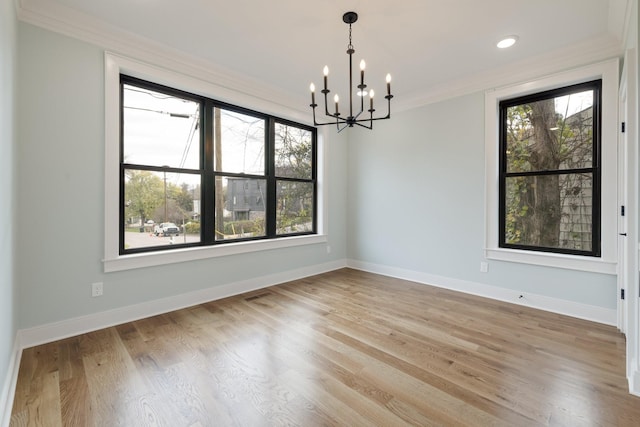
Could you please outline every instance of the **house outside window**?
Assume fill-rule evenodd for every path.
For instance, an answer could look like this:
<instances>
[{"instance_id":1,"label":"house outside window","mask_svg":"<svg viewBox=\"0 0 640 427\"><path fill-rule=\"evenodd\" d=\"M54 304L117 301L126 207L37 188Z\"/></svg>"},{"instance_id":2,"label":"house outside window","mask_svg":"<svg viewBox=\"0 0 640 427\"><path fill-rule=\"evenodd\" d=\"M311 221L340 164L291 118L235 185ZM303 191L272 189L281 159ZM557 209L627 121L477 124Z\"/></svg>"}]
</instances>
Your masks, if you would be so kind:
<instances>
[{"instance_id":1,"label":"house outside window","mask_svg":"<svg viewBox=\"0 0 640 427\"><path fill-rule=\"evenodd\" d=\"M120 195L120 255L196 246L210 246L224 243L313 234L317 233L316 130L311 127L121 74L120 81L121 104Z\"/></svg>"},{"instance_id":2,"label":"house outside window","mask_svg":"<svg viewBox=\"0 0 640 427\"><path fill-rule=\"evenodd\" d=\"M600 164L601 118L600 109L602 80L587 82L501 101L499 107L500 172L499 177L499 246L507 248L599 257L601 252L600 239L600 218L601 214L600 195L601 169Z\"/></svg>"},{"instance_id":3,"label":"house outside window","mask_svg":"<svg viewBox=\"0 0 640 427\"><path fill-rule=\"evenodd\" d=\"M485 242L484 253L485 259L616 275L618 262L618 144L619 126L618 119L619 59L612 59L485 91ZM576 107L570 112L558 112L566 123L563 138L567 137L567 126L580 117L584 118L584 128L593 116L593 153L578 162L578 147L574 156L552 166L541 166L537 159L531 157L535 150L524 143L527 129L522 126L522 133L513 140L523 140L507 152L505 132L507 108L571 94L573 89L599 81L601 86L595 88L592 111L585 105ZM533 206L533 182L542 181L546 176L548 183L558 179L555 201L559 190L561 202L555 204L557 210L550 213L554 230L561 229L556 240L535 240L543 237L528 234L533 221L527 218ZM559 135L556 126L550 125L545 130ZM513 116L513 127L517 128L517 116ZM537 219L545 218L538 211ZM593 86L577 92L592 90ZM578 228L578 222L586 226ZM566 156L566 151L558 154Z\"/></svg>"}]
</instances>

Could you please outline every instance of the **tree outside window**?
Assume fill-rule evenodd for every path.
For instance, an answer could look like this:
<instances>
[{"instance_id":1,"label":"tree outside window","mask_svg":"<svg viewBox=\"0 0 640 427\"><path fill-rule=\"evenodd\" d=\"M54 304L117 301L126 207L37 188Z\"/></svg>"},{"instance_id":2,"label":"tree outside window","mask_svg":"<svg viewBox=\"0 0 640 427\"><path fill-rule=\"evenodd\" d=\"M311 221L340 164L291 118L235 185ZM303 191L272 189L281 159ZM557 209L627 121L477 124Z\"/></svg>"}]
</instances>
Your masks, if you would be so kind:
<instances>
[{"instance_id":1,"label":"tree outside window","mask_svg":"<svg viewBox=\"0 0 640 427\"><path fill-rule=\"evenodd\" d=\"M196 246L315 233L316 177L316 132L313 128L127 76L121 76L120 254L170 249L177 245Z\"/></svg>"},{"instance_id":2,"label":"tree outside window","mask_svg":"<svg viewBox=\"0 0 640 427\"><path fill-rule=\"evenodd\" d=\"M601 81L599 80L500 102L500 247L596 256L600 256L600 171L599 160L600 138L600 99Z\"/></svg>"}]
</instances>

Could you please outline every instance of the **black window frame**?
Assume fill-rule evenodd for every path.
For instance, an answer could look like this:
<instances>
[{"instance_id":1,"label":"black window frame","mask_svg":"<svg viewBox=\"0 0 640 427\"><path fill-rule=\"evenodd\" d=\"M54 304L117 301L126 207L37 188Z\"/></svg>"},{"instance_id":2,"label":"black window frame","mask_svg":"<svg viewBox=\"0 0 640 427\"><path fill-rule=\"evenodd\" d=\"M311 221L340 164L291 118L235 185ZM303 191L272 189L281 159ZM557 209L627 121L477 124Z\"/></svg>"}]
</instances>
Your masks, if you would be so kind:
<instances>
[{"instance_id":1,"label":"black window frame","mask_svg":"<svg viewBox=\"0 0 640 427\"><path fill-rule=\"evenodd\" d=\"M247 108L235 105L121 73L120 78L119 118L120 122L119 153L119 255L126 255L165 251L193 247L206 247L250 241L280 239L295 236L318 234L318 225L317 142L317 128ZM124 85L130 85L187 99L200 104L201 124L199 130L200 148L200 164L198 169L154 166L124 162ZM193 243L178 243L174 244L132 248L125 248L125 173L126 169L143 170L155 172L200 174L201 192L200 241ZM264 175L216 171L214 165L213 116L215 108L247 115L265 120L265 141ZM215 179L219 177L235 177L253 179L262 179L266 180L267 192L265 199L265 236L215 240ZM313 207L312 230L280 234L276 233L276 189L278 180L309 183L313 185ZM310 178L289 178L275 176L275 129L276 123L299 128L310 132L312 141L312 165Z\"/></svg>"},{"instance_id":2,"label":"black window frame","mask_svg":"<svg viewBox=\"0 0 640 427\"><path fill-rule=\"evenodd\" d=\"M499 105L499 200L499 209L498 246L502 248L593 257L601 257L601 219L602 215L601 196L601 186L602 166L601 162L602 140L602 78L508 99L500 100ZM592 208L591 251L510 243L506 242L506 186L507 178L515 177L546 176L582 173L592 173ZM593 142L592 165L588 168L560 169L553 170L518 172L508 172L507 145L507 109L510 107L581 92L593 89L593 113L592 128Z\"/></svg>"}]
</instances>

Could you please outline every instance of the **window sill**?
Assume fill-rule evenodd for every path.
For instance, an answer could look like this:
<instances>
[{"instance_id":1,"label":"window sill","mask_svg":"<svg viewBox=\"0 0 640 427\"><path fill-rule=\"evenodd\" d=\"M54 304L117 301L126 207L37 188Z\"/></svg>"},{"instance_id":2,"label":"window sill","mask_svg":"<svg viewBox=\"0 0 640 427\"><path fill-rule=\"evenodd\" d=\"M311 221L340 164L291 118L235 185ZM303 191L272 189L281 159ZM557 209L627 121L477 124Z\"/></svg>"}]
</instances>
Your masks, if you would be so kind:
<instances>
[{"instance_id":1,"label":"window sill","mask_svg":"<svg viewBox=\"0 0 640 427\"><path fill-rule=\"evenodd\" d=\"M536 265L541 266L559 268L614 275L617 274L617 262L609 261L600 258L579 256L540 252L492 248L490 249L485 249L485 255L487 259Z\"/></svg>"},{"instance_id":2,"label":"window sill","mask_svg":"<svg viewBox=\"0 0 640 427\"><path fill-rule=\"evenodd\" d=\"M223 244L214 246L184 248L150 253L123 255L103 260L104 272L111 272L170 264L233 255L276 249L323 243L327 242L327 235L304 235L284 238Z\"/></svg>"}]
</instances>

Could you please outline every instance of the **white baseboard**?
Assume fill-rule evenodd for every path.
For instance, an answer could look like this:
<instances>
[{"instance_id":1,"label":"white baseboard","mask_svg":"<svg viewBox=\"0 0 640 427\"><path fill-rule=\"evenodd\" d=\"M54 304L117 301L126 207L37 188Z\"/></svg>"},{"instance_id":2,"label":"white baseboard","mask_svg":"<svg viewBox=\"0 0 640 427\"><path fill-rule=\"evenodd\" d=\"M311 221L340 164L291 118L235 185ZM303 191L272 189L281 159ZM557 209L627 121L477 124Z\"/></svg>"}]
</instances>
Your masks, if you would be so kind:
<instances>
[{"instance_id":1,"label":"white baseboard","mask_svg":"<svg viewBox=\"0 0 640 427\"><path fill-rule=\"evenodd\" d=\"M17 333L15 338L7 373L0 395L0 427L9 427L16 387L22 351L22 347L20 341L19 333Z\"/></svg>"},{"instance_id":2,"label":"white baseboard","mask_svg":"<svg viewBox=\"0 0 640 427\"><path fill-rule=\"evenodd\" d=\"M414 271L348 259L283 272L219 286L179 295L97 313L21 330L17 332L8 372L0 396L0 410L4 410L0 419L0 427L9 427L22 349L116 325L247 292L290 281L347 267L411 281L530 307L615 326L616 322L616 310L583 304L474 282L455 279ZM629 379L630 393L640 396L640 372L633 372Z\"/></svg>"},{"instance_id":3,"label":"white baseboard","mask_svg":"<svg viewBox=\"0 0 640 427\"><path fill-rule=\"evenodd\" d=\"M630 387L630 393L632 394L640 397L640 372L635 372L629 381Z\"/></svg>"},{"instance_id":4,"label":"white baseboard","mask_svg":"<svg viewBox=\"0 0 640 427\"><path fill-rule=\"evenodd\" d=\"M347 259L347 267L424 284L489 298L583 319L614 326L616 326L617 318L616 310L569 301L485 284L439 276L416 271L403 269L349 259Z\"/></svg>"},{"instance_id":5,"label":"white baseboard","mask_svg":"<svg viewBox=\"0 0 640 427\"><path fill-rule=\"evenodd\" d=\"M346 267L346 260L336 261L254 278L179 295L97 313L25 329L19 331L21 348L26 348L89 332L148 317L247 292L290 281Z\"/></svg>"},{"instance_id":6,"label":"white baseboard","mask_svg":"<svg viewBox=\"0 0 640 427\"><path fill-rule=\"evenodd\" d=\"M628 377L629 391L632 395L640 396L640 370L638 370L638 364L635 358L631 362L632 370Z\"/></svg>"}]
</instances>

